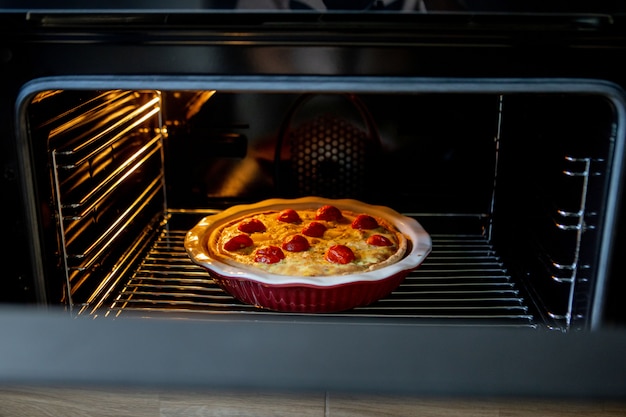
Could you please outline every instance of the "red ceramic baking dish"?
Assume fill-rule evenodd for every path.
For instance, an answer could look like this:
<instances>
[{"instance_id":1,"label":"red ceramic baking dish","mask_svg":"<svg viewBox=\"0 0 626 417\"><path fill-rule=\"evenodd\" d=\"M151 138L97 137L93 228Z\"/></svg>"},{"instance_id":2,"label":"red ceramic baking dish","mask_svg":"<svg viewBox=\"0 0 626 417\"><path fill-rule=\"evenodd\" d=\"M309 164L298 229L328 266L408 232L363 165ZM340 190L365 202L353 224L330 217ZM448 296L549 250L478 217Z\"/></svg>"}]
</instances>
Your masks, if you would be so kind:
<instances>
[{"instance_id":1,"label":"red ceramic baking dish","mask_svg":"<svg viewBox=\"0 0 626 417\"><path fill-rule=\"evenodd\" d=\"M316 197L305 197L296 199L271 199L252 204L233 206L217 214L205 217L185 235L185 249L193 262L205 268L214 281L225 291L242 302L266 309L289 312L313 313L336 312L370 304L392 292L404 279L409 272L417 268L431 251L431 237L415 219L405 216L388 207L373 205L350 199L328 199ZM254 262L240 263L224 257L216 247L219 235L225 227L260 214L266 215L290 210L311 212L329 206L336 208L350 218L360 214L377 219L381 224L390 225L398 237L398 253L386 261L360 271L327 275L306 275L294 272L288 274L271 272L254 266Z\"/></svg>"}]
</instances>

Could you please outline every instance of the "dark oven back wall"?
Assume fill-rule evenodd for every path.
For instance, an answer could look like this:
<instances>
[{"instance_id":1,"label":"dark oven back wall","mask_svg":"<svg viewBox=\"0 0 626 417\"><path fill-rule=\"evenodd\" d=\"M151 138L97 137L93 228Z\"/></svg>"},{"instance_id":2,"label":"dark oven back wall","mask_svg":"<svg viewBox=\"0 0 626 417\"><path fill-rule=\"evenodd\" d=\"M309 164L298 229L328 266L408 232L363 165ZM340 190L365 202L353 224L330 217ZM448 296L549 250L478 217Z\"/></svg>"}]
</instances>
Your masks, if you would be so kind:
<instances>
[{"instance_id":1,"label":"dark oven back wall","mask_svg":"<svg viewBox=\"0 0 626 417\"><path fill-rule=\"evenodd\" d=\"M302 94L222 93L218 91L188 122L168 129L166 172L168 180L168 203L170 207L207 207L221 202L250 201L276 196L295 197L314 192L331 198L352 197L373 203L389 205L399 211L419 212L485 213L489 212L495 163L495 143L498 115L498 98L494 95L439 95L359 94L355 95L372 120L371 132L347 94L320 94L301 105ZM328 149L328 155L311 156L310 152L324 136L311 121L331 114L367 135L363 140L375 142L376 152L371 154L360 171L325 169L309 165L311 159L327 160L334 159L340 164L350 164L350 143L342 143L342 137ZM298 166L306 166L307 175L330 176L337 182L367 182L361 186L337 188L324 178L320 188L304 188L295 181ZM303 145L305 153L290 155L288 137L284 138L281 147L281 133L287 135L295 129L301 129L297 134L319 136L308 140L316 144ZM179 108L178 99L165 92L164 98L166 119L174 115L169 107ZM282 153L275 162L277 148L282 149ZM295 111L296 115L289 120L290 112Z\"/></svg>"}]
</instances>

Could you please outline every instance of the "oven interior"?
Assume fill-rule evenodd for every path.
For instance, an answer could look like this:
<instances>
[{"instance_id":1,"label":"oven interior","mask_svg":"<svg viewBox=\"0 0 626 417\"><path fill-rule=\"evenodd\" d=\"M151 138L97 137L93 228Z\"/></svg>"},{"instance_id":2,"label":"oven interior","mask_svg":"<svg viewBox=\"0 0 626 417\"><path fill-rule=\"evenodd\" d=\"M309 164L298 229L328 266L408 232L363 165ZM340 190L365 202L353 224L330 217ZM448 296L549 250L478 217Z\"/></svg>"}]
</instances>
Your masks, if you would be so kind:
<instances>
[{"instance_id":1,"label":"oven interior","mask_svg":"<svg viewBox=\"0 0 626 417\"><path fill-rule=\"evenodd\" d=\"M615 99L601 93L558 91L451 91L403 92L298 89L277 91L212 89L210 85L203 89L178 89L47 88L28 95L19 110L28 168L34 173L28 194L33 207L40 302L65 305L73 314L93 316L158 315L199 318L216 315L356 320L375 320L443 325L493 325L567 330L593 327L593 312L601 302L606 257L602 231L611 220L608 202L615 169L619 114ZM385 205L417 219L433 237L433 252L391 295L371 305L339 313L314 315L275 313L239 303L216 286L204 270L191 263L183 247L184 234L203 217L235 204L275 197L294 197L306 195L358 199L368 203Z\"/></svg>"}]
</instances>

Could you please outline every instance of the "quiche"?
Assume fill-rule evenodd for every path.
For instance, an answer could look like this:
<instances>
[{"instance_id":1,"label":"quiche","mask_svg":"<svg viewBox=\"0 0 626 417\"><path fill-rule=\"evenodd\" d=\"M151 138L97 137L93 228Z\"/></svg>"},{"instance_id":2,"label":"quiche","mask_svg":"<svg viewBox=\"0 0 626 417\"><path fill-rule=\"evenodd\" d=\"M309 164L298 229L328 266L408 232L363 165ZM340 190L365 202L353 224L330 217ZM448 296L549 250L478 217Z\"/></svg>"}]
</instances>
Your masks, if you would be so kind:
<instances>
[{"instance_id":1,"label":"quiche","mask_svg":"<svg viewBox=\"0 0 626 417\"><path fill-rule=\"evenodd\" d=\"M399 261L407 251L407 240L394 226L384 219L365 213L342 210L332 205L325 204L316 208L271 210L257 212L233 219L214 230L206 245L213 256L225 263L249 269L259 270L279 275L320 277L349 274L371 271Z\"/></svg>"}]
</instances>

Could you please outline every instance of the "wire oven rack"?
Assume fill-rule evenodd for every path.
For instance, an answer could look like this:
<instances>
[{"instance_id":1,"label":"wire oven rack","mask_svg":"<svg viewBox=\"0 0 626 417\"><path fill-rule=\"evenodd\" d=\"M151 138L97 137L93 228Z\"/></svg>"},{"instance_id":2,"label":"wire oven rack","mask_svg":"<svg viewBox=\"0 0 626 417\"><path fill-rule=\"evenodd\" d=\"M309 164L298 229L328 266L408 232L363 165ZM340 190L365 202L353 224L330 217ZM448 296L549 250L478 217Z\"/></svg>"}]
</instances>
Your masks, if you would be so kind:
<instances>
[{"instance_id":1,"label":"wire oven rack","mask_svg":"<svg viewBox=\"0 0 626 417\"><path fill-rule=\"evenodd\" d=\"M219 314L265 316L290 316L360 318L406 321L427 325L433 324L537 327L528 305L486 238L480 235L432 234L433 249L426 261L416 270L412 272L394 292L373 304L338 313L313 314L274 312L241 303L219 288L204 269L192 263L186 254L183 244L186 230L165 228L159 235L136 271L127 281L113 300L97 313L111 316L136 315L146 316L163 313L180 317L194 317Z\"/></svg>"}]
</instances>

